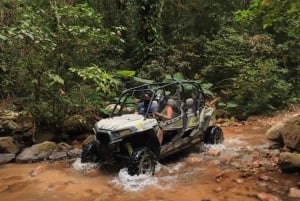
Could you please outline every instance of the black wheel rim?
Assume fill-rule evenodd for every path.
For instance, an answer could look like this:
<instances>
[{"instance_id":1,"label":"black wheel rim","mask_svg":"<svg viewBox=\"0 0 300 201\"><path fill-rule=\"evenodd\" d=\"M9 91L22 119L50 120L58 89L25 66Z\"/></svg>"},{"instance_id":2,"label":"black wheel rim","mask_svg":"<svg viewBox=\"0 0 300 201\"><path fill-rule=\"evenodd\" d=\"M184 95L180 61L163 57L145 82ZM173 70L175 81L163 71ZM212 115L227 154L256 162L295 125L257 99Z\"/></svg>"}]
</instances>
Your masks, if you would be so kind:
<instances>
[{"instance_id":1,"label":"black wheel rim","mask_svg":"<svg viewBox=\"0 0 300 201\"><path fill-rule=\"evenodd\" d=\"M148 175L153 174L153 160L151 158L150 154L146 152L145 151L141 159L139 166L139 172L140 174L144 174Z\"/></svg>"}]
</instances>

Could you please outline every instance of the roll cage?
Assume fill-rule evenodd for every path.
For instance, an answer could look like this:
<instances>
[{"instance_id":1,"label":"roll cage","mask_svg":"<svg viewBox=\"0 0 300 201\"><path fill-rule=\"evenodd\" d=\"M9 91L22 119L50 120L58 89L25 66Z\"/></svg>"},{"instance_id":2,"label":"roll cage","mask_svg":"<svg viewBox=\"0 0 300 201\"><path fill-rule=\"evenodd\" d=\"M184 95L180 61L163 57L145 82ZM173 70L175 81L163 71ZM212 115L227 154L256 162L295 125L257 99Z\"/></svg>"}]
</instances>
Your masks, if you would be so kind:
<instances>
[{"instance_id":1,"label":"roll cage","mask_svg":"<svg viewBox=\"0 0 300 201\"><path fill-rule=\"evenodd\" d=\"M142 97L145 92L151 92L150 103L145 112L144 117L149 118L153 116L149 113L151 104L154 101L159 101L159 111L163 108L166 103L166 99L173 99L177 101L177 106L179 111L184 112L188 109L186 102L187 99L193 99L193 106L192 111L196 114L197 111L205 105L205 95L199 83L194 81L175 81L177 82L165 83L159 83L145 84L127 89L123 91L116 102L115 106L110 114L110 117L117 116L126 113L131 112L135 110L137 104L142 101ZM159 97L163 97L163 100L159 100ZM128 107L130 108L128 111Z\"/></svg>"}]
</instances>

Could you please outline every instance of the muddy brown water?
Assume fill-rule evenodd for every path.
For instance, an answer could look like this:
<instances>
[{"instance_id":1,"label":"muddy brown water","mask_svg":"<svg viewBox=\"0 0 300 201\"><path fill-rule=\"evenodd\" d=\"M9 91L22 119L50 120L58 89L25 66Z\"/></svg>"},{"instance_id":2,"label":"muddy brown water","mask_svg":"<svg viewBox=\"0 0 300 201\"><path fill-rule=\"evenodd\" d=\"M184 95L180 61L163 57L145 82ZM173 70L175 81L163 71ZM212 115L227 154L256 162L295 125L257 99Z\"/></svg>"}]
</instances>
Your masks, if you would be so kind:
<instances>
[{"instance_id":1,"label":"muddy brown water","mask_svg":"<svg viewBox=\"0 0 300 201\"><path fill-rule=\"evenodd\" d=\"M265 133L269 126L255 125L234 126L222 127L225 137L224 144L211 146L201 145L177 154L159 163L154 176L127 176L126 169L107 171L99 170L95 164L81 164L79 159L70 161L44 162L29 164L8 164L0 166L0 201L7 201L58 201L62 200L83 201L257 201L259 193L268 193L284 200L291 201L298 200L287 197L288 189L295 186L300 180L299 174L287 174L281 173L277 170L265 170L248 168L261 159L259 150L265 149L270 145L265 137Z\"/></svg>"}]
</instances>

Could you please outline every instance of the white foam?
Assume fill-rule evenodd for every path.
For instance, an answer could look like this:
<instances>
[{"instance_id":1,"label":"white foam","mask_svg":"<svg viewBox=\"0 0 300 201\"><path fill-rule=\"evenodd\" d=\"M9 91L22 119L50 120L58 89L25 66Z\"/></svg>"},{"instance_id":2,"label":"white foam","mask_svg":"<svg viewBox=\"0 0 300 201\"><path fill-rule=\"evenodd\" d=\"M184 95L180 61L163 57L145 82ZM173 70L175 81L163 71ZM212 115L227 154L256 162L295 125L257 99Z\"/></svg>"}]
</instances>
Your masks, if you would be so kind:
<instances>
[{"instance_id":1,"label":"white foam","mask_svg":"<svg viewBox=\"0 0 300 201\"><path fill-rule=\"evenodd\" d=\"M167 172L171 172L178 171L182 165L182 163L178 163L172 166L171 167L162 165L159 162L156 166L154 175L145 175L145 174L130 176L128 173L127 167L120 170L118 176L114 178L113 177L112 183L113 183L120 186L126 191L134 191L134 192L143 190L147 187L152 187L162 189L168 189L176 182L178 175L166 176L160 177L162 176L155 176L162 170L168 169L167 170Z\"/></svg>"},{"instance_id":2,"label":"white foam","mask_svg":"<svg viewBox=\"0 0 300 201\"><path fill-rule=\"evenodd\" d=\"M122 186L124 190L129 191L140 191L144 189L145 187L150 186L156 186L159 184L158 179L158 178L151 175L143 175L145 174L140 175L136 176L138 175L130 176L128 173L127 168L124 168L119 171L118 177L116 177L111 181L114 183Z\"/></svg>"},{"instance_id":3,"label":"white foam","mask_svg":"<svg viewBox=\"0 0 300 201\"><path fill-rule=\"evenodd\" d=\"M94 169L95 169L99 168L99 164L97 163L81 163L81 159L79 158L78 157L72 165L73 168L79 171Z\"/></svg>"}]
</instances>

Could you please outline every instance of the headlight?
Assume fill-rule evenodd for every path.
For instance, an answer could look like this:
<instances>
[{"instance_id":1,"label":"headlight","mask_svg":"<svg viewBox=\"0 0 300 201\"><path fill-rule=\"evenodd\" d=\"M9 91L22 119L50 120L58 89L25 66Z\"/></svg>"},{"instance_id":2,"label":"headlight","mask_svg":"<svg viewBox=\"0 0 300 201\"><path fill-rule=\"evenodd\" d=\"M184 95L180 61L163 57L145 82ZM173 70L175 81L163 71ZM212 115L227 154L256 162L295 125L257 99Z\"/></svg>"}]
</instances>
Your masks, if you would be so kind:
<instances>
[{"instance_id":1,"label":"headlight","mask_svg":"<svg viewBox=\"0 0 300 201\"><path fill-rule=\"evenodd\" d=\"M118 131L118 134L121 136L125 136L131 133L131 130L129 129L124 129L126 130L122 130Z\"/></svg>"}]
</instances>

